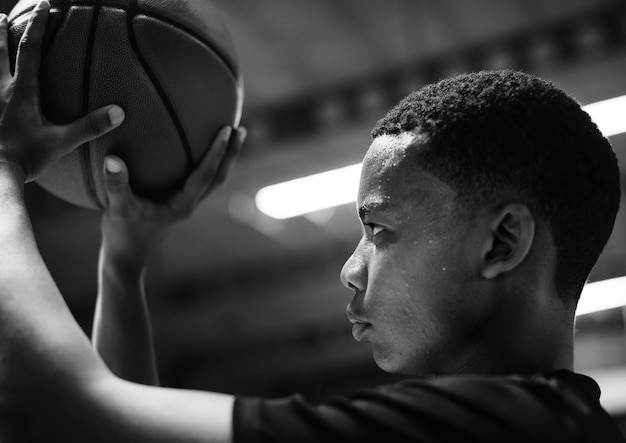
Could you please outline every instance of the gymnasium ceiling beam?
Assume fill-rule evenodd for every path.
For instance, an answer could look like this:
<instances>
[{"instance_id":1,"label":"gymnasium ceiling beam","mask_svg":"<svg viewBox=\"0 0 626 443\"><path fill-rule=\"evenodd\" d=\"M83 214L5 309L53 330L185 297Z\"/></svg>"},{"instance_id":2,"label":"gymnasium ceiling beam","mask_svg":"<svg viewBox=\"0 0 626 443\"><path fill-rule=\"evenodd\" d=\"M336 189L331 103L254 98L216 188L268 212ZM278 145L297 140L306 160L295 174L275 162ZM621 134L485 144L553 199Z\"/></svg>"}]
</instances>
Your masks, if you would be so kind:
<instances>
[{"instance_id":1,"label":"gymnasium ceiling beam","mask_svg":"<svg viewBox=\"0 0 626 443\"><path fill-rule=\"evenodd\" d=\"M272 142L289 138L304 137L323 131L332 123L352 124L372 115L373 108L380 113L416 87L455 73L486 69L510 68L532 71L543 70L549 67L565 68L573 63L600 56L608 56L626 47L626 2L617 2L590 12L525 30L495 40L491 40L456 51L419 59L383 70L377 73L327 87L278 104L249 109L244 116L243 124L247 126L256 146L274 146ZM255 153L255 149L249 149L243 155Z\"/></svg>"}]
</instances>

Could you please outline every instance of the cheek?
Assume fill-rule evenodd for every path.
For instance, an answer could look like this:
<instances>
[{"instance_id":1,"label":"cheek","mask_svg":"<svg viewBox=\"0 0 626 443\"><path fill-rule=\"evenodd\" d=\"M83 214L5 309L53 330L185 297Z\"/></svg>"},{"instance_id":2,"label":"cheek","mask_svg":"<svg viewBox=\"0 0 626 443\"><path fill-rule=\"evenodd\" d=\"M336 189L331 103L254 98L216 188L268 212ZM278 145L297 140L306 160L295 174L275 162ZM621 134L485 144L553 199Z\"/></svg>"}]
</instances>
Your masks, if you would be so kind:
<instances>
[{"instance_id":1,"label":"cheek","mask_svg":"<svg viewBox=\"0 0 626 443\"><path fill-rule=\"evenodd\" d=\"M424 286L424 280L420 276L421 272L414 267L406 267L407 261L386 260L385 265L378 267L376 273L370 275L371 279L364 300L364 307L371 315L375 316L378 325L389 331L394 331L395 340L399 340L419 330L424 324L429 314L428 303L425 303L424 297L431 290Z\"/></svg>"},{"instance_id":2,"label":"cheek","mask_svg":"<svg viewBox=\"0 0 626 443\"><path fill-rule=\"evenodd\" d=\"M420 241L414 240L401 244L393 245L375 252L369 264L367 289L364 301L365 308L382 316L388 321L393 320L410 328L414 327L414 323L426 324L428 320L437 321L439 316L448 313L460 288L463 284L461 260L456 256L461 253L458 244L437 239Z\"/></svg>"},{"instance_id":3,"label":"cheek","mask_svg":"<svg viewBox=\"0 0 626 443\"><path fill-rule=\"evenodd\" d=\"M432 324L440 324L450 317L455 317L455 311L459 304L459 298L463 297L462 293L467 281L462 261L458 256L461 252L457 249L444 246L432 241L426 243L421 249L411 250L398 256L399 260L395 264L395 269L388 271L394 273L393 289L402 303L396 313L408 325L417 320L425 328L432 329Z\"/></svg>"}]
</instances>

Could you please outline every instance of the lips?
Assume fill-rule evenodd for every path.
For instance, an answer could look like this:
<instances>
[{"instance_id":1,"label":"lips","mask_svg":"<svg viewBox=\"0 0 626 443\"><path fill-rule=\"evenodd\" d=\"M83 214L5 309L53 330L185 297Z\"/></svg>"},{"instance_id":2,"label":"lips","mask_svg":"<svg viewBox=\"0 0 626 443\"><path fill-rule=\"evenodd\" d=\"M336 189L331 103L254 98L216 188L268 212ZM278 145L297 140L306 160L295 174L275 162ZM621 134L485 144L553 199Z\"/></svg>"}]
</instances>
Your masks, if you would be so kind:
<instances>
[{"instance_id":1,"label":"lips","mask_svg":"<svg viewBox=\"0 0 626 443\"><path fill-rule=\"evenodd\" d=\"M346 307L346 315L348 319L352 325L352 334L355 340L360 341L363 339L365 333L372 325L355 312L355 307L351 304Z\"/></svg>"},{"instance_id":2,"label":"lips","mask_svg":"<svg viewBox=\"0 0 626 443\"><path fill-rule=\"evenodd\" d=\"M352 327L352 332L353 338L357 341L362 341L367 331L371 326L369 323L354 323Z\"/></svg>"},{"instance_id":3,"label":"lips","mask_svg":"<svg viewBox=\"0 0 626 443\"><path fill-rule=\"evenodd\" d=\"M357 312L353 303L350 303L346 308L346 315L351 324L362 323L369 323L361 317Z\"/></svg>"}]
</instances>

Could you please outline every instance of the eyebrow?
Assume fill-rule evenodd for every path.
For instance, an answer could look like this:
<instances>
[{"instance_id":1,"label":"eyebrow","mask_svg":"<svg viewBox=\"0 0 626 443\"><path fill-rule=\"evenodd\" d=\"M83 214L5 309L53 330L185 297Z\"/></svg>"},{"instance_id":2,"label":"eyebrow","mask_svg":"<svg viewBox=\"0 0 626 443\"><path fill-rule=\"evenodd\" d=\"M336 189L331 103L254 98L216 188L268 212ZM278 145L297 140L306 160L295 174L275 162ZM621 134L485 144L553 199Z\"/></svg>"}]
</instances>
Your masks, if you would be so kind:
<instances>
[{"instance_id":1,"label":"eyebrow","mask_svg":"<svg viewBox=\"0 0 626 443\"><path fill-rule=\"evenodd\" d=\"M361 220L365 219L369 215L377 212L381 212L389 208L389 202L372 202L370 203L366 203L362 205L358 208L358 214Z\"/></svg>"}]
</instances>

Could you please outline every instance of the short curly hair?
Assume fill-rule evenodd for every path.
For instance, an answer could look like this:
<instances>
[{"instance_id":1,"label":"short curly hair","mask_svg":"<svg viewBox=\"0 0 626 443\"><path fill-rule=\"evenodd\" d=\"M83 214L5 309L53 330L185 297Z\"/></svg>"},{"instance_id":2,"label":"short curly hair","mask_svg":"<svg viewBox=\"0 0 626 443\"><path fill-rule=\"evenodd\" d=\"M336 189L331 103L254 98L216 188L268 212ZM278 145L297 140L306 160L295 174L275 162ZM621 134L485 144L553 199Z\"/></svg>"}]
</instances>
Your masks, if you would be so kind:
<instances>
[{"instance_id":1,"label":"short curly hair","mask_svg":"<svg viewBox=\"0 0 626 443\"><path fill-rule=\"evenodd\" d=\"M544 220L550 229L557 252L555 283L559 295L564 302L575 306L582 287L612 231L620 199L620 180L617 159L608 141L576 101L562 90L549 82L527 73L504 70L463 74L428 85L412 93L397 104L375 126L372 132L374 138L384 134L397 134L407 131L417 131L426 138L417 155L419 166L437 177L457 191L457 200L462 208L469 211L480 207L500 196L513 196L528 205L532 213Z\"/></svg>"}]
</instances>

